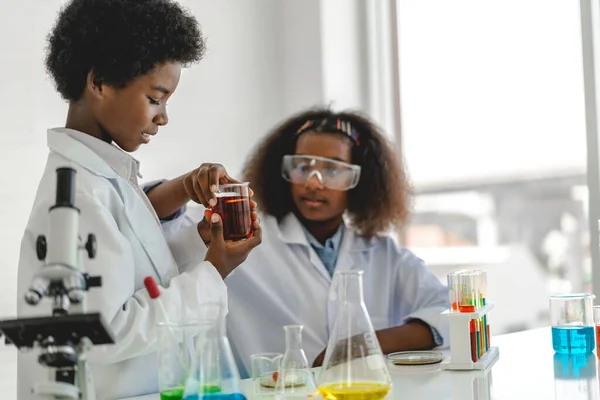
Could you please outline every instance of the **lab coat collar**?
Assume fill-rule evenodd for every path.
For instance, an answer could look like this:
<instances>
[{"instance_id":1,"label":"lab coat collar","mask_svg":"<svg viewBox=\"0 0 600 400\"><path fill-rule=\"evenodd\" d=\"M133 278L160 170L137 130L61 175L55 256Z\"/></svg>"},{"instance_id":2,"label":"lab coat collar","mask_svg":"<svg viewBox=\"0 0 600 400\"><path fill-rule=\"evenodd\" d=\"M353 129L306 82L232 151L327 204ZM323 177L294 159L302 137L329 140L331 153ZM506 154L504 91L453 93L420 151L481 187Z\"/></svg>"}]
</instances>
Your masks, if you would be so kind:
<instances>
[{"instance_id":1,"label":"lab coat collar","mask_svg":"<svg viewBox=\"0 0 600 400\"><path fill-rule=\"evenodd\" d=\"M289 213L279 221L279 233L280 239L284 242L288 244L298 244L306 246L310 246L309 245L308 241L303 231L301 223L293 213Z\"/></svg>"},{"instance_id":2,"label":"lab coat collar","mask_svg":"<svg viewBox=\"0 0 600 400\"><path fill-rule=\"evenodd\" d=\"M54 128L47 131L48 148L73 161L87 169L91 172L109 179L114 179L118 174L126 180L130 180L132 173L140 176L138 171L140 163L131 156L115 146L102 141L84 133L74 130L66 128Z\"/></svg>"},{"instance_id":3,"label":"lab coat collar","mask_svg":"<svg viewBox=\"0 0 600 400\"><path fill-rule=\"evenodd\" d=\"M144 201L145 207L140 205L140 201L134 201L137 196L143 201L142 194L136 192L134 182L135 173L137 169L137 160L118 148L81 132L68 129L61 128L48 130L48 145L52 151L57 153L92 173L105 179L111 180L119 195L123 200L125 215L134 233L138 238L144 250L148 256L157 275L163 285L170 281L176 272L171 263L165 261L165 246L155 244L156 239L148 240L149 236L143 235L138 235L138 233L160 228L160 223L149 202Z\"/></svg>"},{"instance_id":4,"label":"lab coat collar","mask_svg":"<svg viewBox=\"0 0 600 400\"><path fill-rule=\"evenodd\" d=\"M309 243L303 230L301 223L293 213L289 213L279 221L279 236L282 241L289 244L298 244L309 247ZM340 251L359 252L367 250L375 246L374 238L370 239L365 238L355 233L355 231L346 223L347 230L345 229Z\"/></svg>"},{"instance_id":5,"label":"lab coat collar","mask_svg":"<svg viewBox=\"0 0 600 400\"><path fill-rule=\"evenodd\" d=\"M321 276L326 281L332 283L332 278L315 251L310 245L302 227L301 223L293 213L290 213L278 222L279 233L279 237L282 242L288 244L297 244L305 247L308 252L311 265ZM364 267L365 263L365 256L363 252L371 247L372 241L368 241L356 234L352 228L346 225L335 268L335 271L342 270L349 270Z\"/></svg>"}]
</instances>

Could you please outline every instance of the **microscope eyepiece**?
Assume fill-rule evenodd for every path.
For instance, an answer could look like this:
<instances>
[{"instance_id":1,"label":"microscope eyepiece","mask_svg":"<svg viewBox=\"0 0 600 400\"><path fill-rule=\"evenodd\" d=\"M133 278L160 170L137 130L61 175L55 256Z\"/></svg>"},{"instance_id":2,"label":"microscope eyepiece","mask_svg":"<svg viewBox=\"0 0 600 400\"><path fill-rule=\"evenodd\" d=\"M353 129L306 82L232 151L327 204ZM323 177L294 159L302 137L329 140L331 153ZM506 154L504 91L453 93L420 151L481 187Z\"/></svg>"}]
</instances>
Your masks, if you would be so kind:
<instances>
[{"instance_id":1,"label":"microscope eyepiece","mask_svg":"<svg viewBox=\"0 0 600 400\"><path fill-rule=\"evenodd\" d=\"M72 168L67 167L63 167L56 170L57 177L56 194L56 201L54 207L74 207L75 182L75 178L76 170Z\"/></svg>"}]
</instances>

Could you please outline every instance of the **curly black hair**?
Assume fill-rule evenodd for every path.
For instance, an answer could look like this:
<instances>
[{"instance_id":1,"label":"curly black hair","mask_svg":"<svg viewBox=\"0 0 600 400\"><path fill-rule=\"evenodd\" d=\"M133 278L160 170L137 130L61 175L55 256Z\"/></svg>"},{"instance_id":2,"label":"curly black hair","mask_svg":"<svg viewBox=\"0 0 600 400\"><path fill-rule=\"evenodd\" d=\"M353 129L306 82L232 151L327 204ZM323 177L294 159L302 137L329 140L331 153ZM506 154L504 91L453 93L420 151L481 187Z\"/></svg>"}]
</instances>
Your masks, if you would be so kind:
<instances>
[{"instance_id":1,"label":"curly black hair","mask_svg":"<svg viewBox=\"0 0 600 400\"><path fill-rule=\"evenodd\" d=\"M88 74L91 70L106 84L115 87L123 87L135 79L148 73L158 66L167 62L180 62L185 66L201 60L205 50L205 43L196 19L173 0L73 0L61 9L54 27L48 35L48 44L45 62L47 71L52 77L59 93L67 101L78 101L82 95Z\"/></svg>"},{"instance_id":2,"label":"curly black hair","mask_svg":"<svg viewBox=\"0 0 600 400\"><path fill-rule=\"evenodd\" d=\"M279 219L295 210L289 183L281 175L281 166L284 155L295 153L297 139L296 132L309 120L327 119L332 122L338 118L349 123L359 132L359 144L352 147L352 163L362 166L359 184L348 192L348 215L353 226L362 236L369 237L384 234L391 228L399 228L406 222L410 200L410 189L401 157L393 146L382 134L380 128L368 118L359 113L346 111L337 113L325 108L315 108L300 113L286 120L266 136L249 157L244 167L244 180L248 181L254 192L254 197L262 211ZM318 128L310 131L321 132Z\"/></svg>"}]
</instances>

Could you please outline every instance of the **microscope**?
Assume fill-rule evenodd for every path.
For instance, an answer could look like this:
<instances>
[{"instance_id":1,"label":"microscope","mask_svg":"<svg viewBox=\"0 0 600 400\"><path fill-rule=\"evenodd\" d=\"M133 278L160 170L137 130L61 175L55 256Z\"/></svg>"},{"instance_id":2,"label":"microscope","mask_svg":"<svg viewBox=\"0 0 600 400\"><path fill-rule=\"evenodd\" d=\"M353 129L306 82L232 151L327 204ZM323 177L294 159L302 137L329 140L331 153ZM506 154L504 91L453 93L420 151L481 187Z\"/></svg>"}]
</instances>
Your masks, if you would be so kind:
<instances>
[{"instance_id":1,"label":"microscope","mask_svg":"<svg viewBox=\"0 0 600 400\"><path fill-rule=\"evenodd\" d=\"M32 393L42 399L83 400L96 400L92 377L87 362L87 356L93 345L114 344L114 337L100 313L86 313L85 293L88 289L102 286L102 281L100 276L90 276L83 271L83 251L91 259L95 257L97 246L95 236L89 233L85 244L79 234L79 210L74 206L75 183L74 179L76 171L72 168L65 167L56 169L57 178L56 203L49 209L50 219L48 237L42 235L38 236L36 244L37 257L43 264L35 275L25 296L26 302L32 306L38 305L45 298L50 298L52 306L52 317L26 318L0 321L0 334L5 336L6 343L14 345L20 350L40 348L38 363L50 370L50 381L36 383Z\"/></svg>"}]
</instances>

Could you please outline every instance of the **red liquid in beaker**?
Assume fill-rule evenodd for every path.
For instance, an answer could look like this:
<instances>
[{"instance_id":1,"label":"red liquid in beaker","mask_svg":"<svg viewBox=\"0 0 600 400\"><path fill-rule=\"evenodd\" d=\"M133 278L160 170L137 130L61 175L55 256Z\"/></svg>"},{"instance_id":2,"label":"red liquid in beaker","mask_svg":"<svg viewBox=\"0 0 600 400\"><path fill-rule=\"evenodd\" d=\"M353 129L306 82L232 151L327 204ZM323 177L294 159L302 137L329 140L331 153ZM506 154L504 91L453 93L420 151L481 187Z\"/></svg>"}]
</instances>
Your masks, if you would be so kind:
<instances>
[{"instance_id":1,"label":"red liquid in beaker","mask_svg":"<svg viewBox=\"0 0 600 400\"><path fill-rule=\"evenodd\" d=\"M217 204L212 208L212 212L219 214L222 218L224 239L234 241L245 239L251 236L251 226L252 222L250 205L248 196L242 196L236 193L225 193L217 196Z\"/></svg>"}]
</instances>

